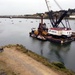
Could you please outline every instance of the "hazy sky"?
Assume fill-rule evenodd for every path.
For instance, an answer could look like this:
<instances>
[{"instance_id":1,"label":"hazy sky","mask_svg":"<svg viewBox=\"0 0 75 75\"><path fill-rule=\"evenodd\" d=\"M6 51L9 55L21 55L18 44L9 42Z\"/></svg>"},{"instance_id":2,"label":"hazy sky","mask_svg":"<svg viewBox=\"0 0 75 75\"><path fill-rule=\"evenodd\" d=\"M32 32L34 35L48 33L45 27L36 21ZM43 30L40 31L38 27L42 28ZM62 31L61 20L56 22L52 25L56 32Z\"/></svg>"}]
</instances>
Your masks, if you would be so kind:
<instances>
[{"instance_id":1,"label":"hazy sky","mask_svg":"<svg viewBox=\"0 0 75 75\"><path fill-rule=\"evenodd\" d=\"M46 5L45 0L0 0L0 15L18 15L31 14L40 13L48 11L47 10L47 9ZM74 8L75 8L75 0L56 0L60 5L63 9ZM49 0L50 2L49 3L51 7L52 10L60 10L54 2L54 0Z\"/></svg>"}]
</instances>

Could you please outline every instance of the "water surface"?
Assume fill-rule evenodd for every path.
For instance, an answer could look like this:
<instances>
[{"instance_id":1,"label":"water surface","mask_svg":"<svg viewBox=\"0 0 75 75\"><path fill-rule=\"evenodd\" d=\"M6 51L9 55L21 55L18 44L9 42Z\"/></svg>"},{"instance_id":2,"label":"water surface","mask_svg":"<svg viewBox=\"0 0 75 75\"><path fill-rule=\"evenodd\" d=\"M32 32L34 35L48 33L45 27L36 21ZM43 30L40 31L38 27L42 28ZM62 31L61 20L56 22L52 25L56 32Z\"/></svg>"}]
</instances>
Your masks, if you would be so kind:
<instances>
[{"instance_id":1,"label":"water surface","mask_svg":"<svg viewBox=\"0 0 75 75\"><path fill-rule=\"evenodd\" d=\"M5 19L0 18L0 46L2 46L10 44L20 44L24 45L27 49L34 51L32 52L36 52L36 53L45 57L50 61L52 62L56 61L60 61L60 62L64 63L65 66L70 69L74 71L75 71L75 62L74 64L75 60L75 42L70 43L68 44L62 45L54 43L48 41L42 42L44 41L40 41L36 39L34 39L30 37L29 38L29 33L33 27L36 28L37 28L40 21L39 19L11 19L3 18ZM70 20L71 27L74 32L75 29L75 20ZM47 25L49 28L50 24L50 21L48 20L44 20L44 21Z\"/></svg>"}]
</instances>

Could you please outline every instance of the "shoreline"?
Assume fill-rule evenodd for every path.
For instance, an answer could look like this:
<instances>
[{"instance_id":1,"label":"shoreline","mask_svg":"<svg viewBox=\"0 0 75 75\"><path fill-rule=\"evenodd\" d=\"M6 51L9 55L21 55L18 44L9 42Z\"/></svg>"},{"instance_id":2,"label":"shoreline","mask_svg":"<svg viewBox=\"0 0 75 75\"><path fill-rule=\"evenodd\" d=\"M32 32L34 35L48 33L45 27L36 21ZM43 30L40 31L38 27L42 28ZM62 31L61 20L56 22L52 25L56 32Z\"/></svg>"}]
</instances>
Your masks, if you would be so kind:
<instances>
[{"instance_id":1,"label":"shoreline","mask_svg":"<svg viewBox=\"0 0 75 75\"><path fill-rule=\"evenodd\" d=\"M62 63L58 62L53 62L55 63L47 62L49 61L45 58L27 49L22 45L17 44L15 45L11 45L3 46L4 49L8 48L9 49L14 49L15 47L15 50L18 50L16 51L24 54L35 60L40 63L44 65L50 69L51 69L56 73L58 73L58 75L75 75L75 72L69 70L65 68L65 67ZM14 75L13 73L12 75ZM32 73L32 75L33 75L33 74Z\"/></svg>"},{"instance_id":2,"label":"shoreline","mask_svg":"<svg viewBox=\"0 0 75 75\"><path fill-rule=\"evenodd\" d=\"M0 16L0 18L10 18L11 19L18 18L22 19L20 18L27 19L41 19L41 17L31 16L11 16L13 17L9 16ZM69 17L69 18L66 19L70 20L75 20L75 18ZM42 18L45 19L50 19L48 18ZM63 20L64 20L64 19L63 18Z\"/></svg>"}]
</instances>

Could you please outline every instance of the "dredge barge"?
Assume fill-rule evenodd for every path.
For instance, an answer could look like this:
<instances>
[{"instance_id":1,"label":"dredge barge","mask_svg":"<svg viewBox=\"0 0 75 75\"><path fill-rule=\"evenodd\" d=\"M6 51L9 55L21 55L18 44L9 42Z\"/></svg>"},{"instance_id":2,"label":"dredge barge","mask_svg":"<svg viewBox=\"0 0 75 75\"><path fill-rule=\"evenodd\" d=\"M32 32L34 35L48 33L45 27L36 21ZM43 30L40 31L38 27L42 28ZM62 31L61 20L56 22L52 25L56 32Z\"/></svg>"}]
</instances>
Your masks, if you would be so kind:
<instances>
[{"instance_id":1,"label":"dredge barge","mask_svg":"<svg viewBox=\"0 0 75 75\"><path fill-rule=\"evenodd\" d=\"M61 12L55 13L51 10L49 10L49 7L47 2L49 1L45 0L47 5L48 10L49 12L47 14L49 17L51 24L50 28L48 28L46 27L46 23L43 23L43 14L41 14L40 18L41 16L41 23L39 23L39 25L37 29L33 28L32 28L30 33L29 33L31 37L36 38L40 40L46 41L46 40L58 43L63 44L64 43L68 43L74 41L75 41L75 32L73 32L71 28L69 23L68 18L70 15L71 14L73 14L71 13L73 12L69 13L68 14L69 10L66 10L62 11L62 14ZM61 21L64 19L65 20L65 24Z\"/></svg>"},{"instance_id":2,"label":"dredge barge","mask_svg":"<svg viewBox=\"0 0 75 75\"><path fill-rule=\"evenodd\" d=\"M62 44L67 43L74 41L75 41L75 32L71 32L73 33L69 36L62 36L64 35L60 36L53 35L49 33L48 34L48 30L44 31L45 30L41 30L39 31L38 29L32 28L31 32L29 33L30 37L35 38L42 41L49 41Z\"/></svg>"}]
</instances>

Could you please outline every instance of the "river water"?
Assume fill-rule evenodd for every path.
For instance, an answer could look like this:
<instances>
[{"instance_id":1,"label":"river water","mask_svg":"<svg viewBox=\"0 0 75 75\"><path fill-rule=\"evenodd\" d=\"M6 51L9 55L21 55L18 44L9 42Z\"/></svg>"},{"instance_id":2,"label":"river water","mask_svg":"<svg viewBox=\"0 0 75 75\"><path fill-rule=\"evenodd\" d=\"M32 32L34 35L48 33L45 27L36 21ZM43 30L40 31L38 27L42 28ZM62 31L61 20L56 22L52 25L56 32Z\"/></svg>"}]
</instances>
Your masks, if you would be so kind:
<instances>
[{"instance_id":1,"label":"river water","mask_svg":"<svg viewBox=\"0 0 75 75\"><path fill-rule=\"evenodd\" d=\"M29 32L31 31L31 28L37 28L39 24L40 20L38 19L14 19L0 18L0 46L2 46L10 44L20 44L24 45L27 49L31 50L36 53L43 56L49 60L50 62L59 61L63 63L64 63L65 66L69 69L75 71L75 42L72 42L68 44L62 45L50 42L51 41L40 41L36 39L34 39L29 36ZM73 31L75 31L75 20L70 20L70 24ZM50 21L48 20L44 20L44 21L47 25L49 28L50 24Z\"/></svg>"}]
</instances>

